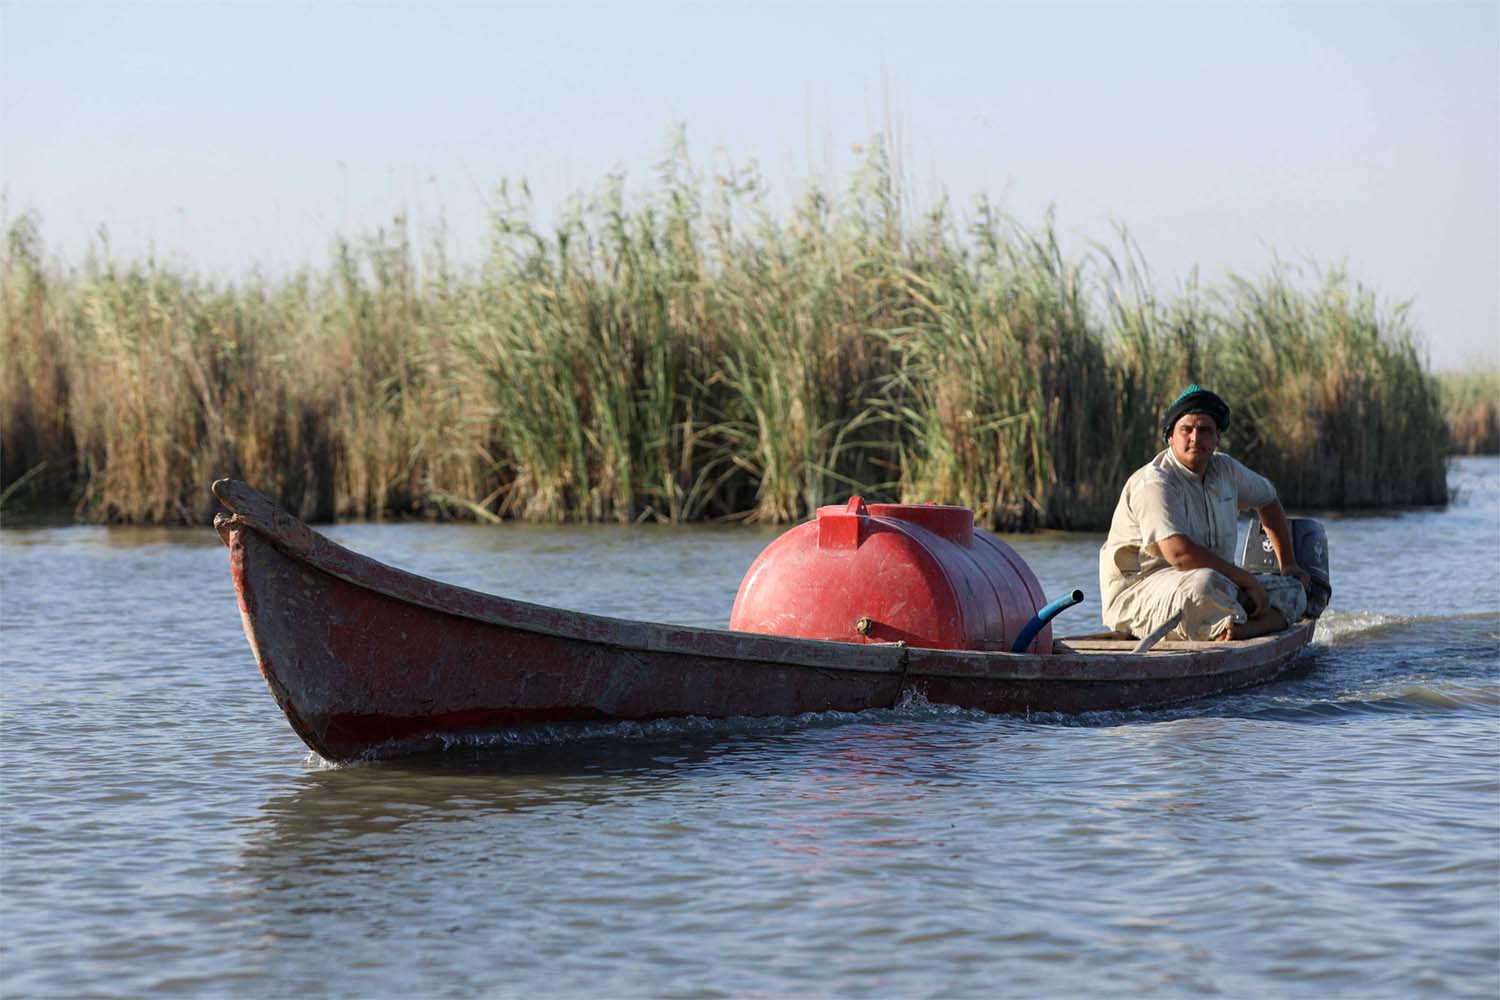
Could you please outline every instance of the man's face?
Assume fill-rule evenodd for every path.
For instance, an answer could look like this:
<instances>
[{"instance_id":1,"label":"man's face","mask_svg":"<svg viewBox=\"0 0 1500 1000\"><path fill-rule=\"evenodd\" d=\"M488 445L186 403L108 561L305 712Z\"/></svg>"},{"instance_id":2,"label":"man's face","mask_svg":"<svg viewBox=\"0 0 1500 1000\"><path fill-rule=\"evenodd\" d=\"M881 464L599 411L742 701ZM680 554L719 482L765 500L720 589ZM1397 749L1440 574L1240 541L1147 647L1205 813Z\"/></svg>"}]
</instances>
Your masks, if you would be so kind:
<instances>
[{"instance_id":1,"label":"man's face","mask_svg":"<svg viewBox=\"0 0 1500 1000\"><path fill-rule=\"evenodd\" d=\"M1219 436L1217 425L1212 417L1204 413L1194 413L1181 417L1174 426L1170 438L1172 452L1184 466L1201 476L1206 471L1210 459L1216 450Z\"/></svg>"}]
</instances>

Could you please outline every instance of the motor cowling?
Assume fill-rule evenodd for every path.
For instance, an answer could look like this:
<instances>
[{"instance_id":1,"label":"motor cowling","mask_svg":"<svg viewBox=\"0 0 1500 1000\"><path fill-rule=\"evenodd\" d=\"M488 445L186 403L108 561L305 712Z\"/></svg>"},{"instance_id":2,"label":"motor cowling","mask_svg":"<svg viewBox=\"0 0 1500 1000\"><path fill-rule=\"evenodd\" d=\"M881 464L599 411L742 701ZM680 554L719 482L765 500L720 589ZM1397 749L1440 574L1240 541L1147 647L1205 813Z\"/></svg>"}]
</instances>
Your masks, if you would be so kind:
<instances>
[{"instance_id":1,"label":"motor cowling","mask_svg":"<svg viewBox=\"0 0 1500 1000\"><path fill-rule=\"evenodd\" d=\"M757 557L741 583L730 619L730 628L743 631L860 643L901 643L926 648L1006 651L1046 601L1035 574L1013 548L974 525L970 508L931 504L867 504L855 496L847 504L819 508L816 518L784 533ZM1039 632L1027 652L1051 653L1053 636L1049 625Z\"/></svg>"},{"instance_id":2,"label":"motor cowling","mask_svg":"<svg viewBox=\"0 0 1500 1000\"><path fill-rule=\"evenodd\" d=\"M1329 554L1325 528L1316 519L1302 517L1286 517L1296 561L1310 576L1306 614L1308 618L1318 618L1328 605L1332 594ZM1240 557L1240 565L1253 573L1277 573L1281 570L1272 545L1258 516L1252 516Z\"/></svg>"}]
</instances>

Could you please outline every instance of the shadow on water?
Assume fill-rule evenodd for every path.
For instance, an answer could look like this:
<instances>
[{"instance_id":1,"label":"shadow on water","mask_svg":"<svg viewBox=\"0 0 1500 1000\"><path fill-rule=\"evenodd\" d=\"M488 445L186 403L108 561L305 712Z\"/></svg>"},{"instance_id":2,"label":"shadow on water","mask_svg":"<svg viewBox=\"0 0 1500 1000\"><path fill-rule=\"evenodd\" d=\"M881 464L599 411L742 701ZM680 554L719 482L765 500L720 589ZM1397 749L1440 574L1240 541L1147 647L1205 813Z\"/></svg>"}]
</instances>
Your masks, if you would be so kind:
<instances>
[{"instance_id":1,"label":"shadow on water","mask_svg":"<svg viewBox=\"0 0 1500 1000\"><path fill-rule=\"evenodd\" d=\"M239 863L260 890L258 908L299 916L329 912L327 899L347 884L368 886L370 874L404 863L429 864L432 845L468 843L487 825L507 829L524 814L534 814L518 828L530 829L551 815L587 815L620 796L657 794L674 786L680 774L731 748L722 741L684 739L656 742L613 742L591 739L542 745L463 747L413 757L310 770L299 776L291 790L270 797L245 823L249 834Z\"/></svg>"},{"instance_id":2,"label":"shadow on water","mask_svg":"<svg viewBox=\"0 0 1500 1000\"><path fill-rule=\"evenodd\" d=\"M586 735L550 734L542 743L518 744L502 740L402 758L319 768L300 775L291 789L268 798L247 823L255 829L244 861L262 874L293 873L302 865L346 864L366 854L375 861L387 854L391 838L431 834L438 826L507 821L506 817L528 813L577 814L669 799L688 784L706 787L779 779L807 786L829 781L857 786L891 779L935 785L983 784L991 779L978 764L997 738L1039 732L1025 720L924 704L858 713L820 713L792 718L709 720L664 720L645 731L633 724L592 727Z\"/></svg>"},{"instance_id":3,"label":"shadow on water","mask_svg":"<svg viewBox=\"0 0 1500 1000\"><path fill-rule=\"evenodd\" d=\"M985 759L1000 730L1036 732L1022 721L922 710L916 716L880 709L876 712L769 720L731 720L667 736L599 736L541 745L458 747L444 753L306 771L289 790L271 796L246 820L238 866L254 889L245 907L272 928L333 914L362 901L388 907L393 893L421 892L426 874L450 879L455 871L470 871L479 881L533 886L539 864L598 871L603 880L618 868L618 850L629 854L645 842L670 852L712 836L765 838L794 836L762 809L814 810L846 818L870 810L900 815L908 798L946 788L973 787L964 800L981 802L996 779ZM940 728L930 721L940 714L951 721ZM727 818L741 833L722 831Z\"/></svg>"},{"instance_id":4,"label":"shadow on water","mask_svg":"<svg viewBox=\"0 0 1500 1000\"><path fill-rule=\"evenodd\" d=\"M408 757L321 768L302 774L292 790L266 800L254 822L259 826L269 821L272 837L283 849L305 840L321 845L333 840L353 841L370 832L386 833L416 821L434 821L571 804L593 806L632 785L640 787L671 780L673 775L732 748L720 740L682 738L659 742L613 741L592 738L535 745L494 744L457 747Z\"/></svg>"}]
</instances>

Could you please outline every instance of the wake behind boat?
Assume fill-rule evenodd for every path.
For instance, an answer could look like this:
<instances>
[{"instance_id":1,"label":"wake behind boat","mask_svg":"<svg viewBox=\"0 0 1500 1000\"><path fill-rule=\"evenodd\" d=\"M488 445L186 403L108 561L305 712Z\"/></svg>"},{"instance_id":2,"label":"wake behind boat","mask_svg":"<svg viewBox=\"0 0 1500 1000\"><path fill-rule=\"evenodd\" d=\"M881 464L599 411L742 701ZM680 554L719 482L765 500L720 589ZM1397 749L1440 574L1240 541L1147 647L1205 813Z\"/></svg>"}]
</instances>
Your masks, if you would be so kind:
<instances>
[{"instance_id":1,"label":"wake behind boat","mask_svg":"<svg viewBox=\"0 0 1500 1000\"><path fill-rule=\"evenodd\" d=\"M533 604L458 587L393 568L331 542L241 481L219 480L213 492L229 511L214 522L228 549L246 634L266 682L299 737L329 761L416 751L459 737L536 724L644 720L674 717L779 716L892 707L915 694L937 703L1000 713L1075 713L1161 706L1263 682L1287 670L1312 638L1314 623L1306 620L1276 634L1238 642L1161 642L1141 653L1136 640L1106 634L1051 640L1034 577L1010 548L947 512L964 510L856 504L820 511L820 518L784 535L752 566L735 607L734 629L711 629L617 619ZM845 580L814 601L793 586L811 556L783 544L799 532L816 547L857 549L876 537L928 559L905 566L887 558L879 566L892 586L880 587L871 613L852 616L826 593L852 592ZM969 622L949 636L911 624L908 578L935 580L924 607L945 622ZM828 611L851 630L847 639L747 632L789 621L788 631L817 630ZM778 579L762 565L780 545L795 573ZM841 565L867 576L843 551Z\"/></svg>"}]
</instances>

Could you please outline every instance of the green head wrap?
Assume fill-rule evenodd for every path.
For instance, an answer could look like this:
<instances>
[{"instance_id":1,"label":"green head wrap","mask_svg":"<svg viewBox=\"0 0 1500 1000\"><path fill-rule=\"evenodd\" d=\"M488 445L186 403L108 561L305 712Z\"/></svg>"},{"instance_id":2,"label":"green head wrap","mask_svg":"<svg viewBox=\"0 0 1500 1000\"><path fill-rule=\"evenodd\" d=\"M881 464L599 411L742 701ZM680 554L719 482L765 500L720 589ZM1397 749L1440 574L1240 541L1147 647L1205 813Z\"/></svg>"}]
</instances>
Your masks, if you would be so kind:
<instances>
[{"instance_id":1,"label":"green head wrap","mask_svg":"<svg viewBox=\"0 0 1500 1000\"><path fill-rule=\"evenodd\" d=\"M1223 399L1216 394L1193 383L1188 386L1164 412L1162 420L1162 437L1164 442L1168 442L1176 422L1183 416L1194 413L1205 413L1213 418L1220 433L1226 431L1230 424L1230 409Z\"/></svg>"}]
</instances>

